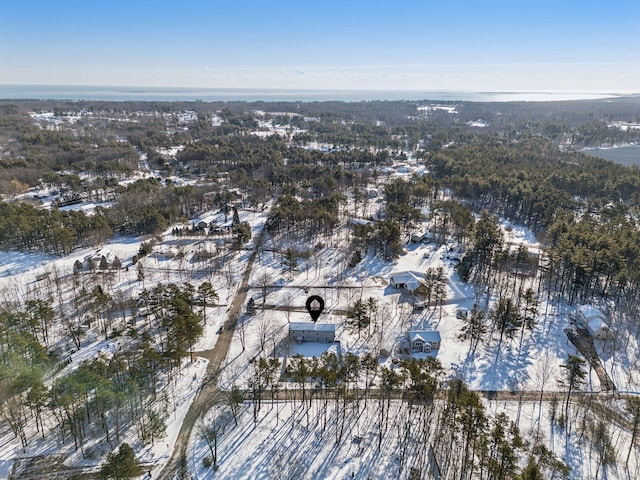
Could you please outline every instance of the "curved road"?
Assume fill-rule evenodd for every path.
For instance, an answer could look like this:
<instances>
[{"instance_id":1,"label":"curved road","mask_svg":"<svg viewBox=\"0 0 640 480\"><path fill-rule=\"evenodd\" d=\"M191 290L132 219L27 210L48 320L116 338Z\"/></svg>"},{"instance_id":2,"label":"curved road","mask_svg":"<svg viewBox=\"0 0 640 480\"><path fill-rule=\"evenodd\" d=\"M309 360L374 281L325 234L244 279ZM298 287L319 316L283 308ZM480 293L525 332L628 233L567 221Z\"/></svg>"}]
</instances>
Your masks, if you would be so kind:
<instances>
[{"instance_id":1,"label":"curved road","mask_svg":"<svg viewBox=\"0 0 640 480\"><path fill-rule=\"evenodd\" d=\"M242 280L238 287L235 297L229 309L228 316L218 337L215 347L210 351L194 353L209 360L204 380L197 395L190 406L184 419L174 445L170 459L160 474L160 478L168 480L176 479L189 479L190 475L187 466L187 459L186 455L189 439L198 419L219 401L221 393L217 386L217 380L222 365L227 355L237 321L246 302L247 288L257 253L263 242L266 230L265 225L258 236L244 272Z\"/></svg>"}]
</instances>

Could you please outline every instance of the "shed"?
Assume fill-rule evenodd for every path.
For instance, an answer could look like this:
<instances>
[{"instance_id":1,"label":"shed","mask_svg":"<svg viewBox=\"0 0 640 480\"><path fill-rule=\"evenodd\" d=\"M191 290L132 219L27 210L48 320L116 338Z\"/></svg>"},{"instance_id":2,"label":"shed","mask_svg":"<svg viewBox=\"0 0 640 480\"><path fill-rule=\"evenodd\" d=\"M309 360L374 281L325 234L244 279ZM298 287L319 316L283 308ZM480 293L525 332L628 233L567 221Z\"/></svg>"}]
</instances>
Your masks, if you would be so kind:
<instances>
[{"instance_id":1,"label":"shed","mask_svg":"<svg viewBox=\"0 0 640 480\"><path fill-rule=\"evenodd\" d=\"M304 342L310 342L331 343L335 341L335 324L325 323L301 322L291 322L289 325L289 341L301 343Z\"/></svg>"}]
</instances>

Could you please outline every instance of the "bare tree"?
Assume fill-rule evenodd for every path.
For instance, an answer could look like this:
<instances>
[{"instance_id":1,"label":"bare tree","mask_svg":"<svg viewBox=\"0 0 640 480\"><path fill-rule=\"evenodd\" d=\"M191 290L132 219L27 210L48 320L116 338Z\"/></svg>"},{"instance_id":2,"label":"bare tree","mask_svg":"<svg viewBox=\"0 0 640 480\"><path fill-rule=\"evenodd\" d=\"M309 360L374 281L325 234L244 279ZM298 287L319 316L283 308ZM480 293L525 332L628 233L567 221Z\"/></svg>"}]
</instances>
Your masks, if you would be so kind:
<instances>
[{"instance_id":1,"label":"bare tree","mask_svg":"<svg viewBox=\"0 0 640 480\"><path fill-rule=\"evenodd\" d=\"M218 453L218 446L220 439L223 434L228 423L225 412L216 412L213 417L206 420L202 419L198 426L198 434L201 439L205 441L210 451L212 462L214 469L217 469Z\"/></svg>"},{"instance_id":2,"label":"bare tree","mask_svg":"<svg viewBox=\"0 0 640 480\"><path fill-rule=\"evenodd\" d=\"M635 446L640 425L640 398L636 397L631 397L626 400L625 410L631 417L632 430L632 434L631 439L629 443L629 448L625 462L625 468L628 468L628 465L632 450Z\"/></svg>"},{"instance_id":3,"label":"bare tree","mask_svg":"<svg viewBox=\"0 0 640 480\"><path fill-rule=\"evenodd\" d=\"M271 330L272 330L272 325L273 323L271 315L263 311L258 318L257 327L258 339L259 337L260 352L263 352Z\"/></svg>"},{"instance_id":4,"label":"bare tree","mask_svg":"<svg viewBox=\"0 0 640 480\"><path fill-rule=\"evenodd\" d=\"M294 302L295 297L292 292L288 292L284 297L282 301L283 302L282 306L284 307L287 320L287 323L291 322L290 321L291 311L291 307Z\"/></svg>"},{"instance_id":5,"label":"bare tree","mask_svg":"<svg viewBox=\"0 0 640 480\"><path fill-rule=\"evenodd\" d=\"M551 360L548 354L540 356L535 368L533 377L536 387L539 391L538 425L537 430L539 434L542 412L542 403L545 387L549 380L551 379L553 372Z\"/></svg>"},{"instance_id":6,"label":"bare tree","mask_svg":"<svg viewBox=\"0 0 640 480\"><path fill-rule=\"evenodd\" d=\"M20 439L23 452L25 452L28 441L27 438L27 429L28 417L24 400L19 394L10 398L4 402L0 410L2 417L9 425L16 438Z\"/></svg>"},{"instance_id":7,"label":"bare tree","mask_svg":"<svg viewBox=\"0 0 640 480\"><path fill-rule=\"evenodd\" d=\"M246 349L246 335L248 320L248 316L242 315L236 323L235 332L239 339L242 347L243 353Z\"/></svg>"},{"instance_id":8,"label":"bare tree","mask_svg":"<svg viewBox=\"0 0 640 480\"><path fill-rule=\"evenodd\" d=\"M261 290L263 307L266 303L266 301L269 290L273 283L273 278L268 272L264 271L260 273L257 279L257 284Z\"/></svg>"}]
</instances>

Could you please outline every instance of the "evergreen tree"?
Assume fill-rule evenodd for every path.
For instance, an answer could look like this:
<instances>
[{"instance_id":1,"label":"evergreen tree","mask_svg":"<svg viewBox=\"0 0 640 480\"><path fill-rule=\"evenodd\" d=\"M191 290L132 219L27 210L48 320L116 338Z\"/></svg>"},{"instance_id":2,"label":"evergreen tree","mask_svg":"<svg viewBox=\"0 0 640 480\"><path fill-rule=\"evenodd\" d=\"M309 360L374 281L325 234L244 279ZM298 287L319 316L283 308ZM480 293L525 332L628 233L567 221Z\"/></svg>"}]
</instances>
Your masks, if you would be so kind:
<instances>
[{"instance_id":1,"label":"evergreen tree","mask_svg":"<svg viewBox=\"0 0 640 480\"><path fill-rule=\"evenodd\" d=\"M127 443L123 443L120 447L117 453L109 453L106 460L102 466L99 475L101 479L110 479L123 480L133 478L142 475L143 470L136 458L134 451Z\"/></svg>"},{"instance_id":2,"label":"evergreen tree","mask_svg":"<svg viewBox=\"0 0 640 480\"><path fill-rule=\"evenodd\" d=\"M346 324L360 335L363 329L368 328L371 322L370 310L367 304L359 298L353 305L348 308L346 316L347 318Z\"/></svg>"},{"instance_id":3,"label":"evergreen tree","mask_svg":"<svg viewBox=\"0 0 640 480\"><path fill-rule=\"evenodd\" d=\"M527 464L520 474L518 475L516 480L546 480L541 471L533 456L529 456Z\"/></svg>"},{"instance_id":4,"label":"evergreen tree","mask_svg":"<svg viewBox=\"0 0 640 480\"><path fill-rule=\"evenodd\" d=\"M486 312L478 308L477 304L474 304L472 309L463 317L463 325L460 333L458 337L462 340L471 340L471 349L473 352L486 333L487 329L487 326L485 322L486 316Z\"/></svg>"},{"instance_id":5,"label":"evergreen tree","mask_svg":"<svg viewBox=\"0 0 640 480\"><path fill-rule=\"evenodd\" d=\"M565 421L569 426L569 408L570 398L573 391L583 384L587 374L585 367L586 361L578 356L568 355L566 363L559 366L564 369L564 378L561 379L559 383L563 386L567 388L567 393L565 399Z\"/></svg>"},{"instance_id":6,"label":"evergreen tree","mask_svg":"<svg viewBox=\"0 0 640 480\"><path fill-rule=\"evenodd\" d=\"M500 332L500 342L502 342L503 336L506 334L511 339L521 324L521 318L516 305L511 298L501 298L491 314L491 316L496 326Z\"/></svg>"}]
</instances>

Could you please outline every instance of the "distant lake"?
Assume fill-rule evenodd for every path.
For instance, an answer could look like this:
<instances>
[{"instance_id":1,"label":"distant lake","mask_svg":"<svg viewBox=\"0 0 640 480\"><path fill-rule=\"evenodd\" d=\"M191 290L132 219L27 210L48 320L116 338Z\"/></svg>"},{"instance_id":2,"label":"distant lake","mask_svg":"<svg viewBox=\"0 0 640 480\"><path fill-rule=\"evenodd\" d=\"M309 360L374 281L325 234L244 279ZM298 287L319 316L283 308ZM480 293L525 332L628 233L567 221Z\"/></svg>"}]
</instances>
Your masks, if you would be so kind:
<instances>
[{"instance_id":1,"label":"distant lake","mask_svg":"<svg viewBox=\"0 0 640 480\"><path fill-rule=\"evenodd\" d=\"M630 146L605 148L587 148L582 150L583 153L607 160L624 165L635 165L640 167L640 145L634 145Z\"/></svg>"},{"instance_id":2,"label":"distant lake","mask_svg":"<svg viewBox=\"0 0 640 480\"><path fill-rule=\"evenodd\" d=\"M0 99L36 99L104 101L245 101L287 102L340 101L348 102L382 100L401 100L416 101L423 100L446 101L495 102L524 101L557 101L616 97L616 94L592 93L517 92L423 91L355 90L316 90L225 88L134 87L118 86L75 86L53 85L0 85Z\"/></svg>"}]
</instances>

